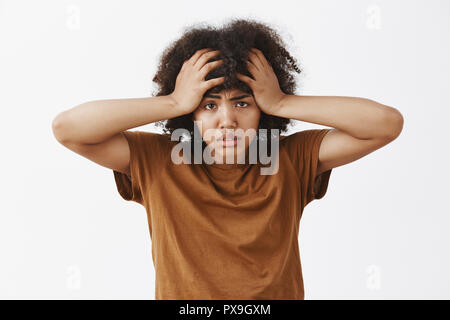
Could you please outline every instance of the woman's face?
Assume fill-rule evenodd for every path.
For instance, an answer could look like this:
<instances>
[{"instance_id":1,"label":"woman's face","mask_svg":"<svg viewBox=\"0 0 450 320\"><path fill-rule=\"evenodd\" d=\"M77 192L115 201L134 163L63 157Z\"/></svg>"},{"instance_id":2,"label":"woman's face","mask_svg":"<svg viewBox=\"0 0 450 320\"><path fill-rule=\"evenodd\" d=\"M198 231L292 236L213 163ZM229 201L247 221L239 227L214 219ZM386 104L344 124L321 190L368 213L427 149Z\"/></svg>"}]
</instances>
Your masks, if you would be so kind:
<instances>
[{"instance_id":1,"label":"woman's face","mask_svg":"<svg viewBox=\"0 0 450 320\"><path fill-rule=\"evenodd\" d=\"M197 126L202 135L204 141L211 149L211 155L218 159L222 159L223 163L229 163L231 158L235 164L239 155L244 156L250 143L257 133L261 112L252 95L236 89L224 90L219 93L213 93L203 98L199 106L193 113L193 120L198 121ZM236 136L236 139L227 141L223 140L227 134ZM247 130L247 136L244 135Z\"/></svg>"}]
</instances>

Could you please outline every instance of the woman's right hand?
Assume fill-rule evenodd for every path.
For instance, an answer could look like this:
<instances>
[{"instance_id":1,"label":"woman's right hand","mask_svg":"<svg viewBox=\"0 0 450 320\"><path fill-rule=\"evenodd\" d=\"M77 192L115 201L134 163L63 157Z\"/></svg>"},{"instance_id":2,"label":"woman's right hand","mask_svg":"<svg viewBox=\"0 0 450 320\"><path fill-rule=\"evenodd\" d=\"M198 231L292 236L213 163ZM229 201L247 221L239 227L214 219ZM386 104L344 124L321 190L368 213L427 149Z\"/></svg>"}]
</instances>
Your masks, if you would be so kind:
<instances>
[{"instance_id":1,"label":"woman's right hand","mask_svg":"<svg viewBox=\"0 0 450 320\"><path fill-rule=\"evenodd\" d=\"M205 78L209 72L223 63L223 59L207 63L206 62L221 52L218 50L213 50L209 48L205 48L196 51L191 58L185 61L176 79L175 89L169 96L173 99L175 106L183 115L193 112L198 106L203 98L204 93L211 88L224 82L224 77L220 77L204 81Z\"/></svg>"}]
</instances>

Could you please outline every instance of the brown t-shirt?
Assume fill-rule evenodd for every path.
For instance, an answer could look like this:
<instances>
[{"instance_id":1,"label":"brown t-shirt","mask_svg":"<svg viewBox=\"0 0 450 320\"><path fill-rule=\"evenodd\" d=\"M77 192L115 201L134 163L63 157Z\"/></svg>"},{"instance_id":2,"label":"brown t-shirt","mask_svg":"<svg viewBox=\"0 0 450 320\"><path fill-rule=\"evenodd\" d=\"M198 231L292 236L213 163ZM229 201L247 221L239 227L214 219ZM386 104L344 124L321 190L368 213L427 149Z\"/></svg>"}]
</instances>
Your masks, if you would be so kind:
<instances>
[{"instance_id":1,"label":"brown t-shirt","mask_svg":"<svg viewBox=\"0 0 450 320\"><path fill-rule=\"evenodd\" d=\"M299 222L304 208L312 200L322 198L326 193L331 170L324 172L315 179L320 143L329 129L311 129L294 133L288 136L280 136L279 151L279 167L276 174L264 175L260 173L260 164L174 164L171 160L171 148L180 142L170 140L170 135L141 131L125 131L124 134L129 144L131 177L117 171L113 171L118 191L123 198L143 205L147 213L150 235L152 242L152 256L156 274L155 299L304 299L304 289L298 243Z\"/></svg>"}]
</instances>

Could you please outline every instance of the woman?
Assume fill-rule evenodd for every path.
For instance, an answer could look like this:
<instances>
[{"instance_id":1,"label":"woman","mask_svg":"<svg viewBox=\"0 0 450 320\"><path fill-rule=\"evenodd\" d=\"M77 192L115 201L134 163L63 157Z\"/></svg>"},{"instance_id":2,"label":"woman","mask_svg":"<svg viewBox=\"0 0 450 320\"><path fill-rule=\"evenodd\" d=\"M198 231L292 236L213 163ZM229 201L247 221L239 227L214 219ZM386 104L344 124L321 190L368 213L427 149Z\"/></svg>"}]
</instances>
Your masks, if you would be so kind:
<instances>
[{"instance_id":1,"label":"woman","mask_svg":"<svg viewBox=\"0 0 450 320\"><path fill-rule=\"evenodd\" d=\"M156 95L146 98L90 101L60 113L53 121L53 131L57 140L71 150L113 171L118 191L123 198L143 205L147 212L156 277L155 299L305 299L298 244L299 222L305 206L313 200L322 198L325 194L332 169L354 161L391 142L401 133L404 118L396 109L364 98L302 96L294 95L296 85L291 72L301 73L295 60L288 52L276 31L261 23L247 20L234 20L221 28L192 28L164 51L154 80L160 86ZM332 128L305 130L286 136L279 136L279 131L285 132L291 119L319 124ZM153 122L163 127L164 134L127 130ZM249 160L254 145L258 151L266 149L271 154L268 162L265 152L257 153L256 163ZM276 169L264 174L260 170L269 165ZM189 139L179 142L179 129ZM267 129L271 139L258 129Z\"/></svg>"}]
</instances>

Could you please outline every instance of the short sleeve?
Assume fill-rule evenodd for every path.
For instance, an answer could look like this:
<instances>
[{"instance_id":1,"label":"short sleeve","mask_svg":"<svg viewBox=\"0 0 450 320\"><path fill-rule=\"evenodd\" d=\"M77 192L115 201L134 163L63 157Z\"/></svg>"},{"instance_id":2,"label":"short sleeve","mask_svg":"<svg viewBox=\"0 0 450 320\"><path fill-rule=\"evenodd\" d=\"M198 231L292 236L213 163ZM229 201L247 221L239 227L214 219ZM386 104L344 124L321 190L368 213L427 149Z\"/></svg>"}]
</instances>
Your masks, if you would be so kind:
<instances>
[{"instance_id":1,"label":"short sleeve","mask_svg":"<svg viewBox=\"0 0 450 320\"><path fill-rule=\"evenodd\" d=\"M145 206L150 185L154 179L157 179L157 173L160 167L163 165L164 153L167 149L165 146L167 142L167 135L150 132L140 131L123 131L122 133L127 140L130 152L130 176L119 171L113 170L114 177L117 189L122 198L128 201L133 201Z\"/></svg>"},{"instance_id":2,"label":"short sleeve","mask_svg":"<svg viewBox=\"0 0 450 320\"><path fill-rule=\"evenodd\" d=\"M313 200L323 198L326 193L332 169L326 171L317 176L317 169L319 161L319 152L321 143L324 137L331 129L310 129L294 133L286 138L286 146L295 170L297 172L301 188L301 193L303 208Z\"/></svg>"}]
</instances>

